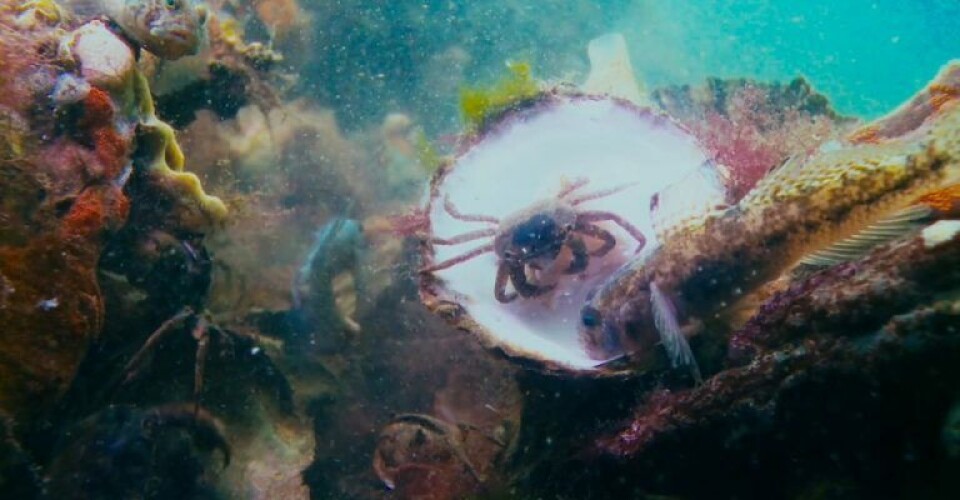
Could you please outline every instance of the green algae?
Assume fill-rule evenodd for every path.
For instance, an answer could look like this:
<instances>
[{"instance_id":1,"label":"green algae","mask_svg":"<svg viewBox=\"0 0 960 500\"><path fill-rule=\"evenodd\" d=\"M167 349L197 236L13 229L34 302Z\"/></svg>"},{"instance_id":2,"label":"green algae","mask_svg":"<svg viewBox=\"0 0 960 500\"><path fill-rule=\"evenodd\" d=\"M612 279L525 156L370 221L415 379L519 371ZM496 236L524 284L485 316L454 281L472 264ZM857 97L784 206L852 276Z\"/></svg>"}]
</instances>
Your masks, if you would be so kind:
<instances>
[{"instance_id":1,"label":"green algae","mask_svg":"<svg viewBox=\"0 0 960 500\"><path fill-rule=\"evenodd\" d=\"M537 82L533 79L530 64L525 62L509 62L508 67L508 74L501 80L487 87L462 88L460 98L460 106L461 114L469 130L474 131L481 129L490 119L518 105L535 99L543 93Z\"/></svg>"},{"instance_id":2,"label":"green algae","mask_svg":"<svg viewBox=\"0 0 960 500\"><path fill-rule=\"evenodd\" d=\"M431 142L425 132L421 128L415 133L414 140L414 146L416 151L418 164L422 167L425 172L432 175L443 164L443 158Z\"/></svg>"}]
</instances>

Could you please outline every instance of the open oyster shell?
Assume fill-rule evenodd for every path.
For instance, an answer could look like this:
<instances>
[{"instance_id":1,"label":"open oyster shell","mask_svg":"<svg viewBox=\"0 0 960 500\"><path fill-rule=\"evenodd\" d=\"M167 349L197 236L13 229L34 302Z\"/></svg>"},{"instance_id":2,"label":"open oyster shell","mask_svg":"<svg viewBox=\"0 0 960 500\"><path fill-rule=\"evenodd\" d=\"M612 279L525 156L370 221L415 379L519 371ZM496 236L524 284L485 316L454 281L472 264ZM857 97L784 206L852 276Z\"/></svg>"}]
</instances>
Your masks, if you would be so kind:
<instances>
[{"instance_id":1,"label":"open oyster shell","mask_svg":"<svg viewBox=\"0 0 960 500\"><path fill-rule=\"evenodd\" d=\"M589 291L639 251L646 253L658 245L654 229L664 221L692 215L722 202L723 193L716 179L701 172L714 169L703 150L686 131L662 114L621 99L552 92L523 107L509 111L484 128L452 163L441 169L432 180L426 201L432 238L451 238L468 232L493 227L507 232L508 226L460 220L443 207L447 198L461 214L479 214L504 220L544 200L556 199L563 188L587 180L576 192L578 196L621 188L616 192L580 204L575 209L612 212L639 229L647 239L644 248L616 223L605 221L596 224L614 235L618 244L603 257L591 257L585 272L568 276L558 272L547 278L528 268L528 279L556 285L549 293L535 297L519 297L511 303L499 303L493 293L499 258L493 251L423 276L420 295L426 305L459 327L476 335L485 346L499 351L513 359L549 371L602 375L630 370L609 362L620 357L617 353L606 359L592 359L579 340L580 309ZM425 267L439 263L493 242L492 236L454 245L424 244L422 256ZM565 269L571 257L569 249L564 249L557 258L557 269ZM669 186L683 185L669 201L656 195ZM651 206L656 206L657 225L652 219ZM594 241L583 238L591 249Z\"/></svg>"}]
</instances>

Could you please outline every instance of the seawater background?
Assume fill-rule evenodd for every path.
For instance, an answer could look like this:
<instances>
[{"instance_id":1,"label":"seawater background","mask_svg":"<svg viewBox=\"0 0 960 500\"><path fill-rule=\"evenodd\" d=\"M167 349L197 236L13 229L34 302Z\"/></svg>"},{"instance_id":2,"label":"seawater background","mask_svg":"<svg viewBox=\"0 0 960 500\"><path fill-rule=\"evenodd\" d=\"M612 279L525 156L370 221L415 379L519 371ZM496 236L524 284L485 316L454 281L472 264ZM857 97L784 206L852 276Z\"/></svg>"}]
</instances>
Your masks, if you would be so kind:
<instances>
[{"instance_id":1,"label":"seawater background","mask_svg":"<svg viewBox=\"0 0 960 500\"><path fill-rule=\"evenodd\" d=\"M840 112L870 118L885 113L905 100L931 79L941 65L950 59L960 57L960 42L956 20L960 18L960 2L949 0L916 1L878 0L742 1L633 2L625 11L625 21L614 26L626 34L632 48L634 64L651 84L695 83L708 76L734 77L745 76L766 80L787 79L798 74L806 75L818 90L829 96ZM642 50L660 45L660 50Z\"/></svg>"},{"instance_id":2,"label":"seawater background","mask_svg":"<svg viewBox=\"0 0 960 500\"><path fill-rule=\"evenodd\" d=\"M504 72L504 60L530 61L538 78L580 81L588 70L585 47L589 39L612 30L626 35L636 73L651 86L700 83L707 77L746 77L764 80L788 80L798 75L807 76L817 89L829 96L840 112L870 118L884 114L922 87L946 61L960 56L960 37L955 34L960 5L956 0L903 1L899 0L788 0L661 1L653 0L561 1L477 0L402 2L304 0L303 4L314 16L312 27L300 34L300 43L310 49L301 75L302 91L337 109L340 122L351 129L379 120L386 111L397 110L413 115L434 133L453 131L459 126L456 105L457 90L465 84L491 81Z\"/></svg>"}]
</instances>

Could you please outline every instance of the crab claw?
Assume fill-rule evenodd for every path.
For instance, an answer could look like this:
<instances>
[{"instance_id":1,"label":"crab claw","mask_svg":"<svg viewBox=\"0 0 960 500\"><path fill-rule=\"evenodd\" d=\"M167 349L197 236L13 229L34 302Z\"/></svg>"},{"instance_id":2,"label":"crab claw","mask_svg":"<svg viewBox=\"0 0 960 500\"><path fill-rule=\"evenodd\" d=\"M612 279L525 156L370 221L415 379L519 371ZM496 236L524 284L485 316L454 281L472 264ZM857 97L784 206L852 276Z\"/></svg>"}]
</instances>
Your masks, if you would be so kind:
<instances>
[{"instance_id":1,"label":"crab claw","mask_svg":"<svg viewBox=\"0 0 960 500\"><path fill-rule=\"evenodd\" d=\"M141 422L142 428L147 432L164 427L179 427L189 430L200 448L206 450L220 450L224 456L224 468L230 465L231 455L231 449L222 429L222 425L207 411L203 409L195 410L192 405L173 404L158 407L147 410Z\"/></svg>"}]
</instances>

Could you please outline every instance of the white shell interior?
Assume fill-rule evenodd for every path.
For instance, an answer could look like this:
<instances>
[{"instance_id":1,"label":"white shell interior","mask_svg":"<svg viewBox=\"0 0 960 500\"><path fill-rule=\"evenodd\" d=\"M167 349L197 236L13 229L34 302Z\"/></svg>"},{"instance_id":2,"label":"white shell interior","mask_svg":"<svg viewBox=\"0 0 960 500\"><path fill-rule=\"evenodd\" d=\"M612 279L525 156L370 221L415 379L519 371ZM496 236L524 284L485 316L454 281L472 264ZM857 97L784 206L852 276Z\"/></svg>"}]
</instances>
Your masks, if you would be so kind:
<instances>
[{"instance_id":1,"label":"white shell interior","mask_svg":"<svg viewBox=\"0 0 960 500\"><path fill-rule=\"evenodd\" d=\"M464 153L441 181L429 212L434 237L448 238L490 225L453 219L443 208L443 198L447 195L461 213L490 215L502 219L543 199L557 196L563 183L585 178L590 182L575 192L581 194L629 184L628 188L609 196L581 204L578 209L612 211L638 227L647 238L645 253L657 245L651 224L650 207L651 196L696 171L708 158L691 137L675 125L621 101L587 98L567 98L543 105L534 113L508 118ZM611 221L598 223L617 237L617 246L603 258L592 258L584 274L560 277L555 290L539 298L518 298L510 304L500 304L493 295L498 258L491 252L435 273L444 282L438 291L441 299L457 302L510 354L551 361L575 370L591 370L606 360L590 359L578 339L579 311L587 293L637 251L636 241ZM492 242L492 238L486 238L450 246L435 245L434 263L440 262ZM701 200L714 195L693 186L689 200Z\"/></svg>"}]
</instances>

